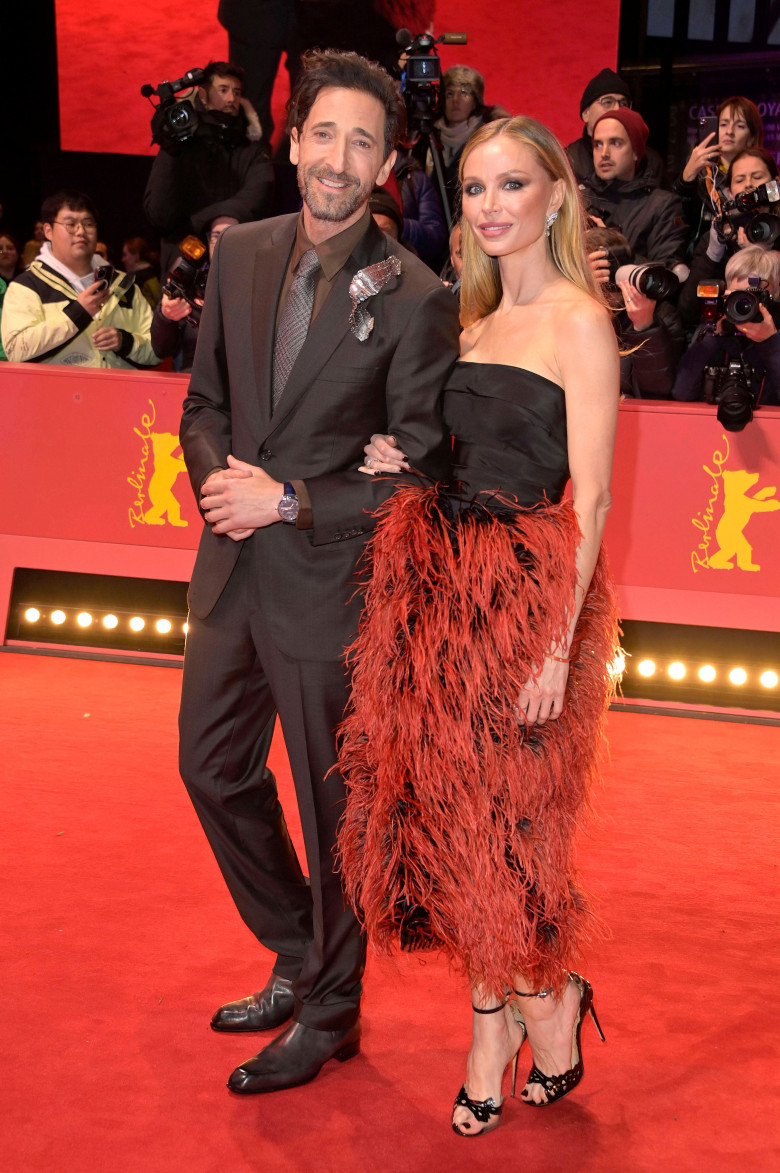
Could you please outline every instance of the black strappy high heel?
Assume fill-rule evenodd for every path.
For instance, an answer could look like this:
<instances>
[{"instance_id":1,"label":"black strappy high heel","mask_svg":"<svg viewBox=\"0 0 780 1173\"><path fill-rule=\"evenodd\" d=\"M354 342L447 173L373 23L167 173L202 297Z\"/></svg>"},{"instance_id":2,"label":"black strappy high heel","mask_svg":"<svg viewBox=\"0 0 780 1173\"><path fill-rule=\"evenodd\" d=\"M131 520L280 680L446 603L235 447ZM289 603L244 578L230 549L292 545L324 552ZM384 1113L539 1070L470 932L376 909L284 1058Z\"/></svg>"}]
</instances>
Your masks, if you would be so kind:
<instances>
[{"instance_id":1,"label":"black strappy high heel","mask_svg":"<svg viewBox=\"0 0 780 1173\"><path fill-rule=\"evenodd\" d=\"M483 1127L479 1132L470 1132L467 1121L459 1124L452 1120L452 1127L458 1136L468 1138L475 1138L486 1134L498 1126L503 1107L504 1097L497 1103L493 1097L483 1100L473 1100L467 1095L465 1083L454 1100L453 1111L459 1107L465 1107ZM523 1030L523 1039L511 1061L512 1074L511 1083L511 1097L515 1096L517 1069L519 1054L526 1037L525 1023L516 1017L516 1020ZM471 1005L474 1012L480 1014L493 1014L503 1010L506 1002L492 1008L484 1009Z\"/></svg>"},{"instance_id":2,"label":"black strappy high heel","mask_svg":"<svg viewBox=\"0 0 780 1173\"><path fill-rule=\"evenodd\" d=\"M569 977L580 989L580 1002L577 1017L573 1028L572 1041L577 1058L573 1066L562 1074L549 1075L543 1072L534 1063L527 1078L527 1083L539 1083L543 1088L548 1098L544 1101L536 1101L528 1099L521 1094L521 1101L529 1106L544 1107L558 1101L574 1089L582 1080L584 1073L580 1036L584 1016L589 1013L593 1020L601 1040L606 1041L598 1020L593 1003L593 992L591 984L577 973L570 971ZM518 997L546 997L552 993L552 988L538 993L525 993L515 990L514 994ZM519 1008L513 1008L513 1014L518 1022L523 1022Z\"/></svg>"}]
</instances>

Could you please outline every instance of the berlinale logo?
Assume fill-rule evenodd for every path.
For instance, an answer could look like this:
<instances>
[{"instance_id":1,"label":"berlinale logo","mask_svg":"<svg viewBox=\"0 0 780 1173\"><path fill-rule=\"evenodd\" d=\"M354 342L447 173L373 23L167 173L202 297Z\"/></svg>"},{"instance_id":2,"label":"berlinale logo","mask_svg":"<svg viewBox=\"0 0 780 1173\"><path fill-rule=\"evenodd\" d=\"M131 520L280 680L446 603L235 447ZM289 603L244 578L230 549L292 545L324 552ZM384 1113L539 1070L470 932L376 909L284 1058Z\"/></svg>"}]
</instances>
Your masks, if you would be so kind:
<instances>
[{"instance_id":1,"label":"berlinale logo","mask_svg":"<svg viewBox=\"0 0 780 1173\"><path fill-rule=\"evenodd\" d=\"M760 570L760 565L753 561L753 548L743 532L754 513L780 511L780 500L775 498L776 486L766 486L751 495L747 492L755 486L760 474L743 469L730 470L725 467L729 459L730 449L727 437L722 434L726 449L714 451L711 462L713 466L703 465L703 471L711 477L710 494L706 509L691 519L693 525L700 533L701 539L691 556L691 563L694 574L700 569L729 570L736 568L754 573ZM716 514L720 514L713 533L712 529Z\"/></svg>"},{"instance_id":2,"label":"berlinale logo","mask_svg":"<svg viewBox=\"0 0 780 1173\"><path fill-rule=\"evenodd\" d=\"M150 412L144 414L141 419L141 427L134 427L134 432L142 440L141 459L137 467L127 479L128 484L136 491L136 497L128 511L128 518L132 529L137 525L163 525L167 522L174 526L186 527L189 523L181 517L180 505L172 489L179 474L185 470L184 457L173 455L174 451L179 445L178 435L168 432L153 432L156 415L154 403L149 399Z\"/></svg>"}]
</instances>

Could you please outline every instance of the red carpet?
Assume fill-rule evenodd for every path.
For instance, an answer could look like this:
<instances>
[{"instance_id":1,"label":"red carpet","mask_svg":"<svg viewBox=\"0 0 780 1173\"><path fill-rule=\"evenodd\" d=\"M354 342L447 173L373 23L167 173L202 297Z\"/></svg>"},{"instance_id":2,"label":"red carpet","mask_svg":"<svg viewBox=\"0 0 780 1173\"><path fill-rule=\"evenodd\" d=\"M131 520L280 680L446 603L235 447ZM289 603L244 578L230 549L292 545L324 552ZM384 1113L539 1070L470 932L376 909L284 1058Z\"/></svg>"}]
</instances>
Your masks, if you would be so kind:
<instances>
[{"instance_id":1,"label":"red carpet","mask_svg":"<svg viewBox=\"0 0 780 1173\"><path fill-rule=\"evenodd\" d=\"M228 1095L224 1079L261 1044L210 1032L209 1014L224 999L245 995L264 982L268 963L233 910L176 772L175 721L180 674L174 670L2 654L0 676L3 721L2 852L4 935L1 1168L8 1171L147 1173L378 1173L515 1169L528 1173L687 1171L768 1173L780 1167L776 1001L778 994L778 729L621 714L610 717L612 757L600 806L604 818L581 848L584 869L614 934L588 968L607 1045L600 1044L590 1023L584 1028L586 1079L566 1103L539 1113L509 1100L500 1129L472 1146L449 1131L450 1105L463 1077L470 1019L465 989L437 959L370 960L366 984L364 1054L345 1065L332 1064L308 1087L246 1101ZM275 762L285 797L290 789L280 742Z\"/></svg>"}]
</instances>

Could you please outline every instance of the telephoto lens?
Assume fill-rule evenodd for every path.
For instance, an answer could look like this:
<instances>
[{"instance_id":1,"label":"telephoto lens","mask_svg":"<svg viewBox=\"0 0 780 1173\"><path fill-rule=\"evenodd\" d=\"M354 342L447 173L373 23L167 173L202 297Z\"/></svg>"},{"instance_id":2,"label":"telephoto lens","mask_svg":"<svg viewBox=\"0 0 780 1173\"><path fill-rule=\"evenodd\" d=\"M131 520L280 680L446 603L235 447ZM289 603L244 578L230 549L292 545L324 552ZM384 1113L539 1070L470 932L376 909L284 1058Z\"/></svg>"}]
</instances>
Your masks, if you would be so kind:
<instances>
[{"instance_id":1,"label":"telephoto lens","mask_svg":"<svg viewBox=\"0 0 780 1173\"><path fill-rule=\"evenodd\" d=\"M649 299L657 301L674 296L679 288L680 282L678 276L671 270L660 264L654 263L648 263L640 266L624 265L617 269L615 276L616 284L626 281Z\"/></svg>"}]
</instances>

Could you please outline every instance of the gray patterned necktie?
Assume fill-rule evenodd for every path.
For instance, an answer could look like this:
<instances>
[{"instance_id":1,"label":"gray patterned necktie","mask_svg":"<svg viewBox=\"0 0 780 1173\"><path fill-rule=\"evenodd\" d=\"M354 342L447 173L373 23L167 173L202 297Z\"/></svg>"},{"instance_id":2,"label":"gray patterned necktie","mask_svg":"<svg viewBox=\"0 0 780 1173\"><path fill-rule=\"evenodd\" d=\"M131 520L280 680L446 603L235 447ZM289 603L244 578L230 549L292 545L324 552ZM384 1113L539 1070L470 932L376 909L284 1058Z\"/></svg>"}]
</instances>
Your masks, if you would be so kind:
<instances>
[{"instance_id":1,"label":"gray patterned necktie","mask_svg":"<svg viewBox=\"0 0 780 1173\"><path fill-rule=\"evenodd\" d=\"M290 373L308 332L311 319L314 299L315 276L320 263L314 248L306 251L300 259L280 320L275 343L273 363L273 409L278 405Z\"/></svg>"}]
</instances>

